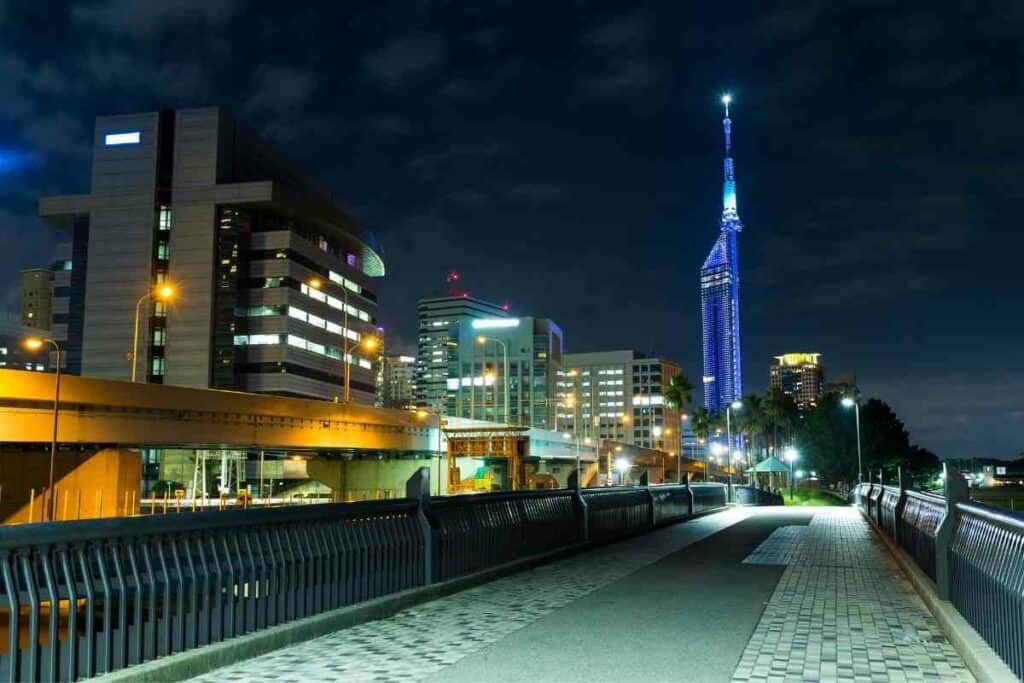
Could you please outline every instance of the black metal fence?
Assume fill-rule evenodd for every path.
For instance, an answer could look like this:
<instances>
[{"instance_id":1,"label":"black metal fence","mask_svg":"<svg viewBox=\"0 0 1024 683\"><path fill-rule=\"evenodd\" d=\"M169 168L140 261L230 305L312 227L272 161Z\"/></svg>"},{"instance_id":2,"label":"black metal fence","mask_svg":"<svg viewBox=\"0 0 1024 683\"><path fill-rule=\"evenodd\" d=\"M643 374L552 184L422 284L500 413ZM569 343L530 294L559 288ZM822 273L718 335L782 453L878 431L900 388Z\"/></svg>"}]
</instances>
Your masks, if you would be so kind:
<instances>
[{"instance_id":1,"label":"black metal fence","mask_svg":"<svg viewBox=\"0 0 1024 683\"><path fill-rule=\"evenodd\" d=\"M340 607L582 543L605 542L726 506L726 488L717 484L629 488L539 491L210 512L0 527L0 681L73 680L89 677Z\"/></svg>"},{"instance_id":2,"label":"black metal fence","mask_svg":"<svg viewBox=\"0 0 1024 683\"><path fill-rule=\"evenodd\" d=\"M950 601L964 617L1020 678L1024 679L1024 515L968 501L962 476L955 468L946 467L946 495L906 490L899 487L862 483L853 492L860 508L903 548L935 583L939 596Z\"/></svg>"},{"instance_id":3,"label":"black metal fence","mask_svg":"<svg viewBox=\"0 0 1024 683\"><path fill-rule=\"evenodd\" d=\"M785 505L784 500L782 495L770 491L748 486L734 488L736 503L742 506L750 505L760 506Z\"/></svg>"}]
</instances>

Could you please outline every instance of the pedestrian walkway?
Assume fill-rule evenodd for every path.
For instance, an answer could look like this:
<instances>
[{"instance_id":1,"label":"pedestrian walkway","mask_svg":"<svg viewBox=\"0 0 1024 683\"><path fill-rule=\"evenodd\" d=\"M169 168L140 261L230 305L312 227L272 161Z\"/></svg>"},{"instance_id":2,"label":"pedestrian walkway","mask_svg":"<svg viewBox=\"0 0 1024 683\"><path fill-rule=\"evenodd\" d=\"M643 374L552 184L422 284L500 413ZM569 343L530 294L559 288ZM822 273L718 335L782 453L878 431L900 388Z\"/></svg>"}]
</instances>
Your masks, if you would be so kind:
<instances>
[{"instance_id":1,"label":"pedestrian walkway","mask_svg":"<svg viewBox=\"0 0 1024 683\"><path fill-rule=\"evenodd\" d=\"M459 681L638 681L971 680L964 665L856 510L841 508L747 508L715 514L593 550L403 611L392 617L347 629L206 674L195 681L430 681L440 683Z\"/></svg>"}]
</instances>

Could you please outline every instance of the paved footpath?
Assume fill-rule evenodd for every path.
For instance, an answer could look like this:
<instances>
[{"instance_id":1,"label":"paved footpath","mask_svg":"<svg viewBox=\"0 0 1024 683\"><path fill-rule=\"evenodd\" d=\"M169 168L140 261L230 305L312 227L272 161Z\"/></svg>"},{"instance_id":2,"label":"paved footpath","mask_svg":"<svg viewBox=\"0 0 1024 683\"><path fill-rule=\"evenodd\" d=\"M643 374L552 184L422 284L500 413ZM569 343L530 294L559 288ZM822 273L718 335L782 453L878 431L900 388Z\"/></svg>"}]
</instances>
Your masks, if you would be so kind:
<instances>
[{"instance_id":1,"label":"paved footpath","mask_svg":"<svg viewBox=\"0 0 1024 683\"><path fill-rule=\"evenodd\" d=\"M722 512L587 552L403 611L392 617L350 628L206 674L194 681L430 681L435 683L510 681L862 681L973 680L879 540L853 508L750 508Z\"/></svg>"}]
</instances>

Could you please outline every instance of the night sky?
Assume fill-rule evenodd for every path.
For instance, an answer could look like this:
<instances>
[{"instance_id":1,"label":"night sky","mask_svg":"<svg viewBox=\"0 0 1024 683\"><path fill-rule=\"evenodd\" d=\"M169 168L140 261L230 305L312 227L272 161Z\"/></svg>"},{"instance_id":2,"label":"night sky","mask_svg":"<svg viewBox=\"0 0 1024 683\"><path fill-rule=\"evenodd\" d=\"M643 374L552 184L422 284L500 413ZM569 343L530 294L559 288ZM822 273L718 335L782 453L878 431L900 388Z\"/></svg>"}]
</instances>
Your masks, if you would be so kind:
<instances>
[{"instance_id":1,"label":"night sky","mask_svg":"<svg viewBox=\"0 0 1024 683\"><path fill-rule=\"evenodd\" d=\"M890 401L915 440L943 457L1015 457L1024 447L1024 234L1022 230L1024 3L821 3L369 2L302 10L299 3L254 4L224 0L50 2L0 0L0 225L3 308L17 308L17 269L48 264L57 235L33 218L37 195L87 191L92 120L98 115L190 106L225 105L338 193L383 242L388 274L380 289L391 351L414 348L416 299L444 293L446 271L458 268L473 295L510 304L515 313L551 317L563 327L569 352L631 347L676 359L699 386L701 367L697 271L716 236L721 204L721 93L732 92L741 235L743 339L746 389L764 390L772 356L786 351L821 351L829 374L855 373L863 393Z\"/></svg>"}]
</instances>

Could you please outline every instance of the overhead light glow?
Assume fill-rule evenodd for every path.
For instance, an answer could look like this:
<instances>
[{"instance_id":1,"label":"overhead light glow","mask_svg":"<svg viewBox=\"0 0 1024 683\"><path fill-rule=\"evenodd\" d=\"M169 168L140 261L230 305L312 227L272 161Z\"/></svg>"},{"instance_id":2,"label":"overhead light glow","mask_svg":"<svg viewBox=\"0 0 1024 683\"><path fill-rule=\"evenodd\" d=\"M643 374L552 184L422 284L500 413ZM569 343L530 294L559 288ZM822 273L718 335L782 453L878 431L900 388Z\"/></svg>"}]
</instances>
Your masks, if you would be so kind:
<instances>
[{"instance_id":1,"label":"overhead light glow","mask_svg":"<svg viewBox=\"0 0 1024 683\"><path fill-rule=\"evenodd\" d=\"M731 95L729 94L725 94L722 98L722 103L727 105L731 103Z\"/></svg>"},{"instance_id":2,"label":"overhead light glow","mask_svg":"<svg viewBox=\"0 0 1024 683\"><path fill-rule=\"evenodd\" d=\"M497 329L518 327L520 320L517 318L482 318L472 320L472 327L475 329Z\"/></svg>"},{"instance_id":3,"label":"overhead light glow","mask_svg":"<svg viewBox=\"0 0 1024 683\"><path fill-rule=\"evenodd\" d=\"M106 134L104 139L106 146L111 146L133 144L139 144L141 141L141 135L140 131L130 131L130 132Z\"/></svg>"}]
</instances>

